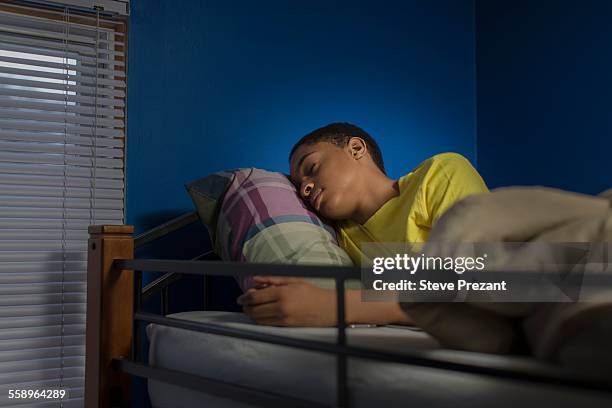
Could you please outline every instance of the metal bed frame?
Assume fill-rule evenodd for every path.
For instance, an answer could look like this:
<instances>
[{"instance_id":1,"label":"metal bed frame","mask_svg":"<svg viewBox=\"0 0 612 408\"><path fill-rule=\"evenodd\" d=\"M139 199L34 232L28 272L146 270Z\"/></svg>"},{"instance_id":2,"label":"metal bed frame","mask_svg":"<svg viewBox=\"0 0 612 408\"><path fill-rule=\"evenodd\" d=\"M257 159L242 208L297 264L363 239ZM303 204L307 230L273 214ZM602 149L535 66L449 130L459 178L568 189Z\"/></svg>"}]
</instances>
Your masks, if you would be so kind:
<instances>
[{"instance_id":1,"label":"metal bed frame","mask_svg":"<svg viewBox=\"0 0 612 408\"><path fill-rule=\"evenodd\" d=\"M511 380L560 386L578 389L609 392L612 398L612 380L598 377L586 377L554 365L527 361L517 361L501 364L490 361L474 361L473 353L456 351L451 357L414 349L401 354L347 345L345 318L346 314L344 281L348 279L360 279L361 269L354 267L308 266L269 264L256 264L216 261L201 261L212 256L210 251L190 260L128 259L114 259L112 269L122 274L133 272L133 324L135 328L130 349L131 358L120 356L112 356L112 375L123 373L144 378L153 379L217 396L264 407L323 407L320 403L239 385L145 364L140 347L141 339L137 322L152 323L200 332L273 344L332 354L336 356L336 407L350 407L350 398L347 380L347 359L351 357L397 363L484 375ZM163 315L168 311L168 287L184 274L200 275L205 277L205 288L209 285L208 276L234 276L238 273L245 275L262 275L323 277L336 279L336 290L337 334L335 343L292 338L225 327L217 324L193 322L158 315L142 311L142 302L157 293L161 292ZM173 219L134 238L134 248L138 248L198 220L197 213L192 212ZM112 390L97 390L101 394L107 392L111 395L109 406L124 406L126 398L115 386ZM162 276L142 288L142 271L165 272Z\"/></svg>"}]
</instances>

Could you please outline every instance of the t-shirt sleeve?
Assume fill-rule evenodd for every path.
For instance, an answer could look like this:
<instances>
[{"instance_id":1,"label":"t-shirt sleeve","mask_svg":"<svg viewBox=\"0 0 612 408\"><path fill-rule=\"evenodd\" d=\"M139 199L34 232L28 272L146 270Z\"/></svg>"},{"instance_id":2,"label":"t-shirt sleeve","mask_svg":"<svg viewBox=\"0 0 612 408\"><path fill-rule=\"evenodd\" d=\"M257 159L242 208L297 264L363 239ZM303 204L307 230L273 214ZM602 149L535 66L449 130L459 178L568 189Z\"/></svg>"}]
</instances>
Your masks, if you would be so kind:
<instances>
[{"instance_id":1,"label":"t-shirt sleeve","mask_svg":"<svg viewBox=\"0 0 612 408\"><path fill-rule=\"evenodd\" d=\"M456 153L445 153L437 156L425 180L422 192L423 195L422 200L428 226L433 227L438 219L454 204L469 195L489 192L485 182L477 171L465 157Z\"/></svg>"}]
</instances>

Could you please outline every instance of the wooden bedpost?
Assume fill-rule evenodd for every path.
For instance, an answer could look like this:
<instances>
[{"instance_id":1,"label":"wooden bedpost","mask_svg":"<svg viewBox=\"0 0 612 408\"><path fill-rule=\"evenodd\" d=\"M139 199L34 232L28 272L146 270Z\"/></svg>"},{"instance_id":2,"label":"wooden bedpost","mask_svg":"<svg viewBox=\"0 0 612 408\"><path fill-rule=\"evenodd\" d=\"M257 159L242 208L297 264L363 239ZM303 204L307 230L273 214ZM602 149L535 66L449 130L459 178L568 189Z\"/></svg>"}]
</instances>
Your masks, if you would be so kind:
<instances>
[{"instance_id":1,"label":"wooden bedpost","mask_svg":"<svg viewBox=\"0 0 612 408\"><path fill-rule=\"evenodd\" d=\"M111 396L119 396L124 401L130 401L131 383L129 375L115 371L111 367L112 358L130 357L133 325L133 294L134 276L132 272L118 270L113 267L113 259L134 259L133 225L91 225L88 229L90 236L88 242L86 340L85 385L85 408L107 408L111 406Z\"/></svg>"}]
</instances>

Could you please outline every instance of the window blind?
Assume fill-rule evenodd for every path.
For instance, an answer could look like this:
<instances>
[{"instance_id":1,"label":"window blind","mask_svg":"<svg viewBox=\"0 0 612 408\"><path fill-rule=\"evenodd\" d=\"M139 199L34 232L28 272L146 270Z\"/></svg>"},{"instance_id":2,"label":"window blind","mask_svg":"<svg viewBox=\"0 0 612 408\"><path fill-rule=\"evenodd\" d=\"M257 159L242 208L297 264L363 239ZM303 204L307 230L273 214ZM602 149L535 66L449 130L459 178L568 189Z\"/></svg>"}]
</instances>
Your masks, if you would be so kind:
<instances>
[{"instance_id":1,"label":"window blind","mask_svg":"<svg viewBox=\"0 0 612 408\"><path fill-rule=\"evenodd\" d=\"M124 163L126 90L125 23L103 16L100 12L84 13L66 8L44 8L13 4L0 4L0 405L26 407L82 407L84 386L87 230L89 224L124 224ZM9 389L42 389L50 388L67 388L70 397L62 402L39 399L8 399Z\"/></svg>"}]
</instances>

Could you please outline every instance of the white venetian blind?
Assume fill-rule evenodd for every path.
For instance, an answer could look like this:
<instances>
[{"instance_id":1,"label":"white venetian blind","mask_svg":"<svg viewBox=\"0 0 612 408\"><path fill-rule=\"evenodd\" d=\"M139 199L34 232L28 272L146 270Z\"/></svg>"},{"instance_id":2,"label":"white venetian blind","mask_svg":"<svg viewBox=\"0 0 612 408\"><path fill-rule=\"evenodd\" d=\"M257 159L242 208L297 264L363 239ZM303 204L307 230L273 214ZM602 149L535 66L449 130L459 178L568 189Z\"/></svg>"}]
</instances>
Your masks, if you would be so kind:
<instances>
[{"instance_id":1,"label":"white venetian blind","mask_svg":"<svg viewBox=\"0 0 612 408\"><path fill-rule=\"evenodd\" d=\"M124 224L124 166L126 79L124 22L101 16L100 12L82 13L67 9L47 9L0 3L0 406L14 405L40 407L82 407L84 385L87 227L91 224ZM62 402L39 399L8 399L8 389L39 389L59 386L68 389L70 398Z\"/></svg>"}]
</instances>

